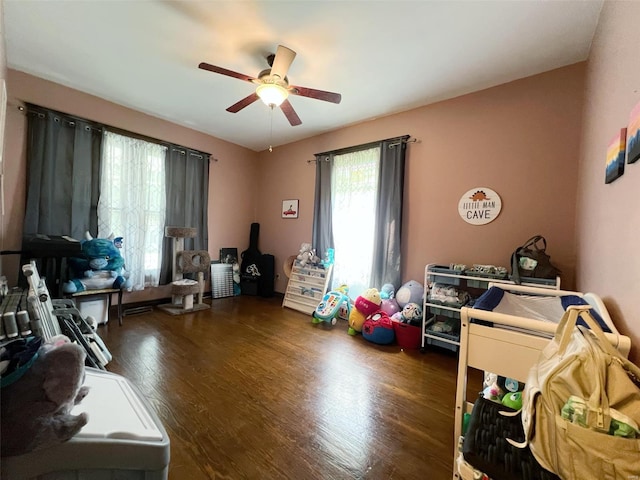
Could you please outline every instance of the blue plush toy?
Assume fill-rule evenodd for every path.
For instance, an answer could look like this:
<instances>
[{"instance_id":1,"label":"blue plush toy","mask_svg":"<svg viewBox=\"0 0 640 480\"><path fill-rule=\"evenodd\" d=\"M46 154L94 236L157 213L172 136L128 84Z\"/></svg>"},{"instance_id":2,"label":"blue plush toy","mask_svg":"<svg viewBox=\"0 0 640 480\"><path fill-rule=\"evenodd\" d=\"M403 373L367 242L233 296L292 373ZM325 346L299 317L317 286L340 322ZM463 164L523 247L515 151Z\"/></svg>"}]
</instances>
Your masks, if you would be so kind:
<instances>
[{"instance_id":1,"label":"blue plush toy","mask_svg":"<svg viewBox=\"0 0 640 480\"><path fill-rule=\"evenodd\" d=\"M382 300L394 299L395 297L395 287L392 285L394 284L386 283L381 288L380 292L380 296Z\"/></svg>"},{"instance_id":2,"label":"blue plush toy","mask_svg":"<svg viewBox=\"0 0 640 480\"><path fill-rule=\"evenodd\" d=\"M70 281L63 284L63 293L74 293L89 290L112 288L123 289L130 288L130 280L125 277L124 260L120 253L120 248L122 244L122 237L115 238L112 234L107 239L93 238L87 231L85 240L81 240L82 257L72 257L68 259L71 277Z\"/></svg>"}]
</instances>

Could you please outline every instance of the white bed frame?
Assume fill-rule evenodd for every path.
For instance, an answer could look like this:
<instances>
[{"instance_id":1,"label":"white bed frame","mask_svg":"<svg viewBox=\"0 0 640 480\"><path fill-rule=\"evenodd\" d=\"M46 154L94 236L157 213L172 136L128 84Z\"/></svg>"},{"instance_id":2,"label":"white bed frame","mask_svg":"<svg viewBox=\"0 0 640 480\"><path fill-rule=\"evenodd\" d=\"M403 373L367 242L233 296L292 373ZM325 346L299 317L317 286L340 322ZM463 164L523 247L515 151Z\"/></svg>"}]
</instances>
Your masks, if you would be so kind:
<instances>
[{"instance_id":1,"label":"white bed frame","mask_svg":"<svg viewBox=\"0 0 640 480\"><path fill-rule=\"evenodd\" d=\"M548 336L544 337L529 333L499 328L500 325L523 328L536 332L554 333L558 324L538 320L465 307L461 308L461 328L455 411L453 480L473 479L473 468L465 462L459 460L459 439L461 438L464 413L470 413L473 404L467 401L467 371L469 367L484 371L491 372L523 382L527 379L529 370L536 362L540 352L549 341ZM623 355L628 356L630 348L630 338L619 334L599 296L595 294L512 285L495 284L506 291L532 295L556 296L573 295L581 297L597 311L613 333L604 334ZM471 318L493 322L493 327L470 322Z\"/></svg>"}]
</instances>

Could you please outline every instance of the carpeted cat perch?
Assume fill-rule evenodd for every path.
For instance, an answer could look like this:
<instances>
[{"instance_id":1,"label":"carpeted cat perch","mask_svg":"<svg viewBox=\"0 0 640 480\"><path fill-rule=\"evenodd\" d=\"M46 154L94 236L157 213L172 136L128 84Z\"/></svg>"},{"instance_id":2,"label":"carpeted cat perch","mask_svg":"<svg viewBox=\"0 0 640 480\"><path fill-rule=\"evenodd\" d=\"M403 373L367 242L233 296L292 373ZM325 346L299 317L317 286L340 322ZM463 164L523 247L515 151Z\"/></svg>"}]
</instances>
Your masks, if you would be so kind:
<instances>
[{"instance_id":1,"label":"carpeted cat perch","mask_svg":"<svg viewBox=\"0 0 640 480\"><path fill-rule=\"evenodd\" d=\"M195 228L181 227L165 227L165 236L172 238L172 253L174 261L171 287L172 303L157 306L161 309L173 315L178 315L211 308L208 304L203 303L204 283L204 274L209 270L211 262L209 252L202 250L184 250L184 239L196 237L197 232ZM197 280L183 278L185 273L197 273ZM196 300L194 304L194 295Z\"/></svg>"}]
</instances>

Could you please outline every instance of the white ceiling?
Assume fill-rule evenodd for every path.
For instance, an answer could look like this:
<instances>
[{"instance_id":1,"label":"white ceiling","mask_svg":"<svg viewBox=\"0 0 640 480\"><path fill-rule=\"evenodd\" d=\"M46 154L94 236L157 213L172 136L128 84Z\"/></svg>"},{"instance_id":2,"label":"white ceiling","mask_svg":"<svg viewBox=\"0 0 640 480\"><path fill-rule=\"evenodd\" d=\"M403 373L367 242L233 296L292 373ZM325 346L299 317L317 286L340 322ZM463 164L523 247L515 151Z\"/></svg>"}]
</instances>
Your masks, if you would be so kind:
<instances>
[{"instance_id":1,"label":"white ceiling","mask_svg":"<svg viewBox=\"0 0 640 480\"><path fill-rule=\"evenodd\" d=\"M603 0L407 1L186 1L40 0L4 0L7 62L10 67L197 130L257 151L305 138L345 126L432 103L581 61L587 58ZM343 94L339 105L293 95L289 98L303 124L292 128L282 113L257 102L232 115L224 109L250 94L254 87L250 83L198 69L201 61L253 76L268 67L265 57L281 43L298 53L287 74L292 84Z\"/></svg>"}]
</instances>

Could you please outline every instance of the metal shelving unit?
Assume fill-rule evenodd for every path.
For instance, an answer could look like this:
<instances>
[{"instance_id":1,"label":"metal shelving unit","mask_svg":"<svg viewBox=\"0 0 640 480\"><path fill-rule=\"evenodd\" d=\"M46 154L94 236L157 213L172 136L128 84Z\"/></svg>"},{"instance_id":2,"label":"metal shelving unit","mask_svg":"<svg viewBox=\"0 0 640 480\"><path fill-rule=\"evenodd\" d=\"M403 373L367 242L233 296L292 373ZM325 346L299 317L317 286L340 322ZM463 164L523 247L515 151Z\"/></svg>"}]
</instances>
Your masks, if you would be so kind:
<instances>
[{"instance_id":1,"label":"metal shelving unit","mask_svg":"<svg viewBox=\"0 0 640 480\"><path fill-rule=\"evenodd\" d=\"M421 344L422 350L428 345L434 345L454 351L458 350L460 344L459 339L459 330L460 308L465 305L436 303L429 300L431 290L435 283L442 283L453 286L462 291L478 293L487 289L489 283L500 284L512 284L516 283L507 278L498 278L490 276L469 275L462 271L455 271L444 266L433 264L425 265L423 305L423 335ZM554 280L528 278L523 280L523 285L560 290L560 276ZM433 327L440 318L445 318L447 323L453 326L452 333L434 331Z\"/></svg>"}]
</instances>

